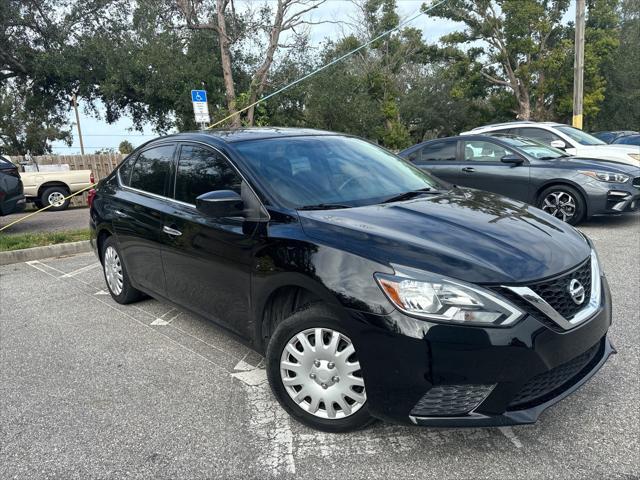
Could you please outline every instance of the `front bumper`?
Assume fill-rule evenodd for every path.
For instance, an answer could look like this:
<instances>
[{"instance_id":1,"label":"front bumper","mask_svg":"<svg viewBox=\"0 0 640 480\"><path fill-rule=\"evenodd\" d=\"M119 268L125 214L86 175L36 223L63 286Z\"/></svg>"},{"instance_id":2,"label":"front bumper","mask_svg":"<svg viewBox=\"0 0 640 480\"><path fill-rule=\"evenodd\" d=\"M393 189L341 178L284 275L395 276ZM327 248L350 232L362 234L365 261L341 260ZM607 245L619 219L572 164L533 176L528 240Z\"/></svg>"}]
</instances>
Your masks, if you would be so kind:
<instances>
[{"instance_id":1,"label":"front bumper","mask_svg":"<svg viewBox=\"0 0 640 480\"><path fill-rule=\"evenodd\" d=\"M531 314L510 328L489 328L434 324L406 316L396 312L382 317L352 312L351 320L357 333L354 339L363 370L369 409L373 416L393 422L440 427L455 427L502 426L535 422L542 411L571 394L596 373L615 350L606 336L611 322L610 293L606 279L602 277L603 294L600 308L590 319L569 331L561 332L550 329ZM420 408L427 404L433 408L433 401L424 401L430 392L437 392L439 408L449 400L453 406L447 414L447 409L431 410L431 415L420 415ZM462 386L469 387L463 398L472 402L468 411L460 412L460 396L446 394Z\"/></svg>"}]
</instances>

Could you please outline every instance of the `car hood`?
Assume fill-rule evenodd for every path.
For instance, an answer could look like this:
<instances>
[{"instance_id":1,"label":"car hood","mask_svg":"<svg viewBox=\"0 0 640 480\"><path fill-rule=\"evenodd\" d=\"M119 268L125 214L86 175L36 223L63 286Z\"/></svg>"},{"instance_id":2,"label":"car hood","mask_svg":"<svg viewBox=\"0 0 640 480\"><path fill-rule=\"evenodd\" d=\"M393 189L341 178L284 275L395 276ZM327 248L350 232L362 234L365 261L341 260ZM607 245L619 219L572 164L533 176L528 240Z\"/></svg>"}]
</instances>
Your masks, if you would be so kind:
<instances>
[{"instance_id":1,"label":"car hood","mask_svg":"<svg viewBox=\"0 0 640 480\"><path fill-rule=\"evenodd\" d=\"M456 188L448 193L421 197L408 201L328 211L299 211L303 231L311 238L338 249L344 250L386 265L408 266L476 283L489 284L512 284L525 283L556 275L577 265L589 256L590 248L583 236L572 227L541 211L520 202L482 191Z\"/></svg>"},{"instance_id":2,"label":"car hood","mask_svg":"<svg viewBox=\"0 0 640 480\"><path fill-rule=\"evenodd\" d=\"M576 156L569 157L561 157L552 160L548 160L548 164L551 165L566 168L571 168L591 170L599 170L603 171L628 174L632 176L636 176L640 175L640 167L629 164L611 160L602 160L590 158L584 158Z\"/></svg>"},{"instance_id":3,"label":"car hood","mask_svg":"<svg viewBox=\"0 0 640 480\"><path fill-rule=\"evenodd\" d=\"M631 165L638 167L640 166L640 160L636 157L635 159L630 156L630 154L640 155L640 147L628 145L596 145L586 146L582 145L577 148L577 156L591 158L616 161Z\"/></svg>"}]
</instances>

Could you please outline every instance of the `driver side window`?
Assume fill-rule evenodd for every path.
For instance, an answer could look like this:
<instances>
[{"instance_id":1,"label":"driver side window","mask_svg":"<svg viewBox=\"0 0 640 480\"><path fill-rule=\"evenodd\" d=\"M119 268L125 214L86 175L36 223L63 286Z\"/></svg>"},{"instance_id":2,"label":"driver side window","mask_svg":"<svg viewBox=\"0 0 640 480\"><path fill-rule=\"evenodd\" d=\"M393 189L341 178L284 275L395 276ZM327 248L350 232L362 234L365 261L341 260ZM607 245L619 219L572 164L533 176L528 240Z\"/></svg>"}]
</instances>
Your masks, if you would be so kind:
<instances>
[{"instance_id":1,"label":"driver side window","mask_svg":"<svg viewBox=\"0 0 640 480\"><path fill-rule=\"evenodd\" d=\"M481 162L500 162L500 159L506 155L512 154L513 152L497 144L486 141L464 141L464 161Z\"/></svg>"}]
</instances>

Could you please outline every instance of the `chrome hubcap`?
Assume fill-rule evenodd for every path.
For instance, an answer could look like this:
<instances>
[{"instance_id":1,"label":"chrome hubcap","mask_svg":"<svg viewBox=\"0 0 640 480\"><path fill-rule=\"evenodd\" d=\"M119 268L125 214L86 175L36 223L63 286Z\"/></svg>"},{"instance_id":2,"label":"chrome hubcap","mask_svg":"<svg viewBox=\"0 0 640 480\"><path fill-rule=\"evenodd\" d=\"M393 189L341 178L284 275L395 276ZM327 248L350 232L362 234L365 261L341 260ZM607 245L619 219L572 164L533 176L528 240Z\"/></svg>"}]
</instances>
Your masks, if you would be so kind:
<instances>
[{"instance_id":1,"label":"chrome hubcap","mask_svg":"<svg viewBox=\"0 0 640 480\"><path fill-rule=\"evenodd\" d=\"M123 278L121 262L117 253L113 247L109 246L105 251L104 256L104 270L106 279L109 287L113 294L117 296L122 292L123 284Z\"/></svg>"},{"instance_id":2,"label":"chrome hubcap","mask_svg":"<svg viewBox=\"0 0 640 480\"><path fill-rule=\"evenodd\" d=\"M57 207L63 205L65 196L60 192L52 192L48 197L48 201L52 206Z\"/></svg>"},{"instance_id":3,"label":"chrome hubcap","mask_svg":"<svg viewBox=\"0 0 640 480\"><path fill-rule=\"evenodd\" d=\"M546 196L543 202L542 210L564 221L566 221L574 216L576 212L576 205L574 197L569 193L562 191L558 191L556 192L552 192Z\"/></svg>"},{"instance_id":4,"label":"chrome hubcap","mask_svg":"<svg viewBox=\"0 0 640 480\"><path fill-rule=\"evenodd\" d=\"M367 400L360 366L352 341L345 335L332 329L322 328L314 328L302 331L289 340L281 354L280 370L281 378L287 392L297 405L312 415L322 418L335 419L348 417L358 411Z\"/></svg>"}]
</instances>

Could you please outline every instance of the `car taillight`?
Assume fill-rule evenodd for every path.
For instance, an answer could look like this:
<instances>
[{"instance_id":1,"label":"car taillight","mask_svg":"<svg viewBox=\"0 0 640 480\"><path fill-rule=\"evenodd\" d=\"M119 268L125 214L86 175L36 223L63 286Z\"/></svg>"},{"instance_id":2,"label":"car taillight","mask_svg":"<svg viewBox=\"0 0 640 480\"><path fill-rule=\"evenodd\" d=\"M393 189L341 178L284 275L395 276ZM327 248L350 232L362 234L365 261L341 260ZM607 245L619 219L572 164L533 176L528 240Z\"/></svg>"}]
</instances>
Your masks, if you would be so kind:
<instances>
[{"instance_id":1,"label":"car taillight","mask_svg":"<svg viewBox=\"0 0 640 480\"><path fill-rule=\"evenodd\" d=\"M96 190L94 189L90 189L88 192L87 200L89 208L93 207L92 206L93 201L96 195Z\"/></svg>"},{"instance_id":2,"label":"car taillight","mask_svg":"<svg viewBox=\"0 0 640 480\"><path fill-rule=\"evenodd\" d=\"M95 184L95 178L93 172L90 172L90 182L91 184Z\"/></svg>"}]
</instances>

